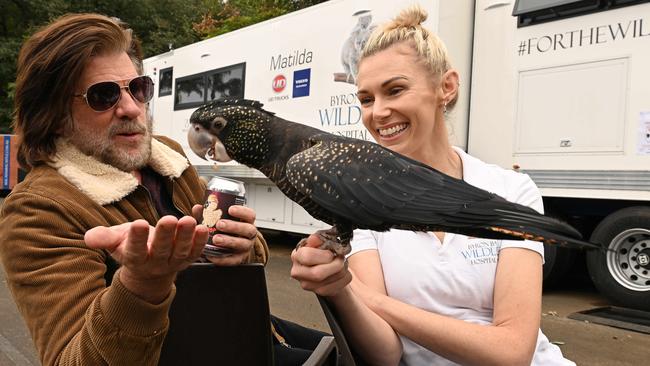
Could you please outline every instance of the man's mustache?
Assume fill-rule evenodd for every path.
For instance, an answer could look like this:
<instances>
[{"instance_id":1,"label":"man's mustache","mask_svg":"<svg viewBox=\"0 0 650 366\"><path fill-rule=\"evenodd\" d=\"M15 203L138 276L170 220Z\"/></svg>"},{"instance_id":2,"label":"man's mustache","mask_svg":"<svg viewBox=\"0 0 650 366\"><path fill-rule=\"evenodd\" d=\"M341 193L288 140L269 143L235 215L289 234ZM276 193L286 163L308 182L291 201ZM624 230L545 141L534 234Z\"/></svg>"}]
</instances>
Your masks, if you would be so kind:
<instances>
[{"instance_id":1,"label":"man's mustache","mask_svg":"<svg viewBox=\"0 0 650 366\"><path fill-rule=\"evenodd\" d=\"M109 131L109 135L112 136L120 134L145 134L147 131L147 127L141 123L134 121L122 121L117 124L110 127Z\"/></svg>"}]
</instances>

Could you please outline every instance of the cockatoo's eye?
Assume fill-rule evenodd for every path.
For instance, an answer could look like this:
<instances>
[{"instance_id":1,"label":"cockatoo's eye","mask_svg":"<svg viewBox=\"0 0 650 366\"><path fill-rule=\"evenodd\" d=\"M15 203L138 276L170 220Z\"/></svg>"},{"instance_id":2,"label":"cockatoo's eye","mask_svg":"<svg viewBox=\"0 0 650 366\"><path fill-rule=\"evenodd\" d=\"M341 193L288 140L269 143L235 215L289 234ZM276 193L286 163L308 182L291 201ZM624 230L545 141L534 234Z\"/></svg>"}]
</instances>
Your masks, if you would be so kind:
<instances>
[{"instance_id":1,"label":"cockatoo's eye","mask_svg":"<svg viewBox=\"0 0 650 366\"><path fill-rule=\"evenodd\" d=\"M213 121L212 122L212 129L214 132L218 132L222 130L227 124L227 121L222 117L215 117Z\"/></svg>"}]
</instances>

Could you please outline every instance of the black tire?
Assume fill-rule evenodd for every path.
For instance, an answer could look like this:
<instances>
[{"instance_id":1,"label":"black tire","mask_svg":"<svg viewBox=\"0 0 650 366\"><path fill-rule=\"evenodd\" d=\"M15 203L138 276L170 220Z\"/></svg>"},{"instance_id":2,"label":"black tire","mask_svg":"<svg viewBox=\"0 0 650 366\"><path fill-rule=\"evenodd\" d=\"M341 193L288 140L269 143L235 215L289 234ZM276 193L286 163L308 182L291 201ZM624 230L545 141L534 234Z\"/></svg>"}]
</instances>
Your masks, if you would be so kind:
<instances>
[{"instance_id":1,"label":"black tire","mask_svg":"<svg viewBox=\"0 0 650 366\"><path fill-rule=\"evenodd\" d=\"M573 265L575 261L576 251L572 249L560 247L556 245L552 245L544 244L544 254L543 277L543 285L545 289L551 288L561 283L561 280L565 278L566 274Z\"/></svg>"},{"instance_id":2,"label":"black tire","mask_svg":"<svg viewBox=\"0 0 650 366\"><path fill-rule=\"evenodd\" d=\"M591 241L611 250L592 250L587 253L587 265L590 276L597 289L614 303L623 306L646 311L650 311L650 207L639 206L626 208L615 212L601 221L592 234Z\"/></svg>"}]
</instances>

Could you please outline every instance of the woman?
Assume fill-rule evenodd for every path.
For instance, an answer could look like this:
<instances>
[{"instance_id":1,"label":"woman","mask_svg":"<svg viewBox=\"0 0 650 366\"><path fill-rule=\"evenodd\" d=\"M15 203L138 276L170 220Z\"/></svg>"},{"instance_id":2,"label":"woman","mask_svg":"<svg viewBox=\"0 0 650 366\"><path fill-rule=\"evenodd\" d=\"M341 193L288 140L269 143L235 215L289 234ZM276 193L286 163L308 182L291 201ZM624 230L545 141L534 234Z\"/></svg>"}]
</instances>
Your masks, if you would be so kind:
<instances>
[{"instance_id":1,"label":"woman","mask_svg":"<svg viewBox=\"0 0 650 366\"><path fill-rule=\"evenodd\" d=\"M437 365L463 364L498 365L572 365L540 331L543 245L537 242L481 239L441 232L425 233L395 230L384 233L356 230L347 266L342 258L332 256L330 252L318 249L319 239L311 235L307 245L292 253L292 275L306 289L326 297L337 310L342 324L352 346L364 360L372 364ZM360 57L357 84L364 125L380 145L425 163L440 171L513 201L543 211L542 200L537 188L528 176L483 163L449 144L444 115L456 103L460 77L451 67L445 47L440 40L420 25L428 15L419 7L410 7L371 35Z\"/></svg>"}]
</instances>

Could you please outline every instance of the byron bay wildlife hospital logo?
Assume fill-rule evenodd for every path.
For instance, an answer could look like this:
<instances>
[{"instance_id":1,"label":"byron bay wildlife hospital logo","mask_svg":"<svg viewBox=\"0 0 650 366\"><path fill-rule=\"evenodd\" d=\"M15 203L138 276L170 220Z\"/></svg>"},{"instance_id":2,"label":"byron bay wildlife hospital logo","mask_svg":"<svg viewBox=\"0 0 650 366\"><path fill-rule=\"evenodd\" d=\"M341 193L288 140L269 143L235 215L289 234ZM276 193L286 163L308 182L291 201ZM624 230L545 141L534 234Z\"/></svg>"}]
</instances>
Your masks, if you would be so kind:
<instances>
[{"instance_id":1,"label":"byron bay wildlife hospital logo","mask_svg":"<svg viewBox=\"0 0 650 366\"><path fill-rule=\"evenodd\" d=\"M359 10L353 14L353 17L357 17L357 21L348 38L344 42L341 52L341 60L343 68L343 72L334 73L334 81L339 82L345 82L354 84L357 76L358 68L357 68L359 56L370 34L376 25L372 25L372 16L370 10Z\"/></svg>"}]
</instances>

